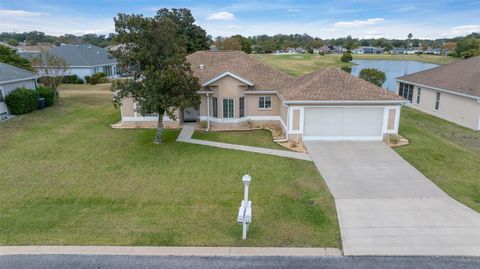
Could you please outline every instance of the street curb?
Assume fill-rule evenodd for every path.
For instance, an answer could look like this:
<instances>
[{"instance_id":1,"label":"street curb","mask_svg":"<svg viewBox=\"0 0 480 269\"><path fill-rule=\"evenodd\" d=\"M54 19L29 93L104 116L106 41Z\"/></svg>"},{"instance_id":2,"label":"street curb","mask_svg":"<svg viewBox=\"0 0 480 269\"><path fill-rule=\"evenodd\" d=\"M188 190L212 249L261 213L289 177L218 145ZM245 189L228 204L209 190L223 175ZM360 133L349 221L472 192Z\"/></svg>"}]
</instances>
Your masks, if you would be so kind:
<instances>
[{"instance_id":1,"label":"street curb","mask_svg":"<svg viewBox=\"0 0 480 269\"><path fill-rule=\"evenodd\" d=\"M0 256L13 255L121 255L144 256L291 256L304 257L308 256L312 257L325 256L342 256L342 250L335 248L302 248L246 247L163 247L119 246L0 246Z\"/></svg>"}]
</instances>

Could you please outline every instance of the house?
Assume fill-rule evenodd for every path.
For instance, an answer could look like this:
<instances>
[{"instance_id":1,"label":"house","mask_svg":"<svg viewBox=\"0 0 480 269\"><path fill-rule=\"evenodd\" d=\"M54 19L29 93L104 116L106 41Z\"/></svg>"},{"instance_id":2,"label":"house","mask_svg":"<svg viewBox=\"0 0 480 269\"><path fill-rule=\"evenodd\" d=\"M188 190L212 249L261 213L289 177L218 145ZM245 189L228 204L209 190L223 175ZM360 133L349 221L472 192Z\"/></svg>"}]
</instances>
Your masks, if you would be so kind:
<instances>
[{"instance_id":1,"label":"house","mask_svg":"<svg viewBox=\"0 0 480 269\"><path fill-rule=\"evenodd\" d=\"M18 88L23 87L34 90L36 89L36 74L27 70L3 63L0 62L0 118L4 119L3 118L10 114L4 100L7 95L12 91Z\"/></svg>"},{"instance_id":2,"label":"house","mask_svg":"<svg viewBox=\"0 0 480 269\"><path fill-rule=\"evenodd\" d=\"M352 50L352 53L357 54L383 54L384 50L383 49L378 47L374 47L364 46L365 47L360 47L356 49Z\"/></svg>"},{"instance_id":3,"label":"house","mask_svg":"<svg viewBox=\"0 0 480 269\"><path fill-rule=\"evenodd\" d=\"M462 126L476 130L480 130L480 56L467 59L397 78L396 83L397 94L404 97L411 103L411 107L446 120L453 122Z\"/></svg>"},{"instance_id":4,"label":"house","mask_svg":"<svg viewBox=\"0 0 480 269\"><path fill-rule=\"evenodd\" d=\"M177 127L186 121L205 121L217 128L237 128L249 123L258 124L273 123L282 128L287 139L320 140L382 140L385 134L398 132L401 105L406 102L402 97L349 74L337 68L328 68L297 78L272 68L239 51L198 51L186 57L194 73L199 79L202 88L198 93L202 99L199 107L176 112L178 119L174 121L165 116L166 126ZM122 125L126 127L152 127L156 125L158 115L149 115L143 116L136 112L136 104L130 97L124 100L121 107Z\"/></svg>"},{"instance_id":5,"label":"house","mask_svg":"<svg viewBox=\"0 0 480 269\"><path fill-rule=\"evenodd\" d=\"M116 59L112 57L106 49L87 44L68 44L50 48L47 52L52 55L64 59L68 67L67 75L76 75L83 79L87 76L91 76L96 73L103 72L109 77L117 77L119 71L117 67L118 64Z\"/></svg>"}]
</instances>

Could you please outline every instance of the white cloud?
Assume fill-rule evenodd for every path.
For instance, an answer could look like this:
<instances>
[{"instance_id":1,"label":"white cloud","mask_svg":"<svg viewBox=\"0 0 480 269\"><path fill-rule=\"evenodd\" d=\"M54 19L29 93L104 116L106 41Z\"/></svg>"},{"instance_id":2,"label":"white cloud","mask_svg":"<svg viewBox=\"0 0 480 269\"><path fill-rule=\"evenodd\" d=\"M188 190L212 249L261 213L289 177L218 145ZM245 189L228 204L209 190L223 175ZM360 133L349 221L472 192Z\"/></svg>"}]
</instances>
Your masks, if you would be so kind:
<instances>
[{"instance_id":1,"label":"white cloud","mask_svg":"<svg viewBox=\"0 0 480 269\"><path fill-rule=\"evenodd\" d=\"M300 9L289 9L286 11L291 12L301 12L304 10Z\"/></svg>"},{"instance_id":2,"label":"white cloud","mask_svg":"<svg viewBox=\"0 0 480 269\"><path fill-rule=\"evenodd\" d=\"M207 16L206 20L231 20L235 18L234 14L233 14L229 12L221 11L222 12L213 13Z\"/></svg>"},{"instance_id":3,"label":"white cloud","mask_svg":"<svg viewBox=\"0 0 480 269\"><path fill-rule=\"evenodd\" d=\"M465 35L470 34L474 32L480 32L480 25L460 25L462 26L457 26L452 28L452 34L457 35Z\"/></svg>"},{"instance_id":4,"label":"white cloud","mask_svg":"<svg viewBox=\"0 0 480 269\"><path fill-rule=\"evenodd\" d=\"M4 9L0 9L0 16L19 17L39 16L45 16L50 15L49 13L39 12L33 12L22 10L14 10Z\"/></svg>"},{"instance_id":5,"label":"white cloud","mask_svg":"<svg viewBox=\"0 0 480 269\"><path fill-rule=\"evenodd\" d=\"M345 21L341 21L334 23L335 28L336 27L343 28L353 28L365 26L370 25L374 25L382 22L385 20L382 18L369 18L371 19L363 20Z\"/></svg>"}]
</instances>

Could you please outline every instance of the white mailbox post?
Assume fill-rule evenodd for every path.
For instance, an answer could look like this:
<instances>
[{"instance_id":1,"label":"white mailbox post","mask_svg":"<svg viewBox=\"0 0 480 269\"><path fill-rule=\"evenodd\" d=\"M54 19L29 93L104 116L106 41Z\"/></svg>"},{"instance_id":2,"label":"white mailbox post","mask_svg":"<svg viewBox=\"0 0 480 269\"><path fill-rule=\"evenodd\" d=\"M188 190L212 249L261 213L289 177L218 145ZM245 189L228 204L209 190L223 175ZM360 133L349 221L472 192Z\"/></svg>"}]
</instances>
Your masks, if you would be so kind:
<instances>
[{"instance_id":1,"label":"white mailbox post","mask_svg":"<svg viewBox=\"0 0 480 269\"><path fill-rule=\"evenodd\" d=\"M246 238L247 231L248 227L248 224L250 224L252 220L252 214L251 201L248 200L248 191L249 185L251 181L251 176L247 175L242 176L242 180L244 187L244 198L241 203L241 205L239 209L237 220L237 222L242 224L243 226L242 239L245 240Z\"/></svg>"}]
</instances>

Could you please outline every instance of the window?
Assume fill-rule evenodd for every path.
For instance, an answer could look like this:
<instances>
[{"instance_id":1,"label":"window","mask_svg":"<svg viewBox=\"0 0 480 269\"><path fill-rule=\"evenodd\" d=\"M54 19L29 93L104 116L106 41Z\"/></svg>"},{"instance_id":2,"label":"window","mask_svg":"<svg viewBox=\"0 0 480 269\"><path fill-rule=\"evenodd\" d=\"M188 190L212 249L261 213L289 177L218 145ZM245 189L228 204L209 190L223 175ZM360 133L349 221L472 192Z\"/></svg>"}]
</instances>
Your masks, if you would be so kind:
<instances>
[{"instance_id":1,"label":"window","mask_svg":"<svg viewBox=\"0 0 480 269\"><path fill-rule=\"evenodd\" d=\"M234 118L234 99L232 98L224 98L223 101L223 118Z\"/></svg>"},{"instance_id":2,"label":"window","mask_svg":"<svg viewBox=\"0 0 480 269\"><path fill-rule=\"evenodd\" d=\"M422 88L418 88L417 93L416 103L419 104L420 104L421 89Z\"/></svg>"},{"instance_id":3,"label":"window","mask_svg":"<svg viewBox=\"0 0 480 269\"><path fill-rule=\"evenodd\" d=\"M271 97L269 96L260 96L259 99L259 108L262 109L270 109L271 107Z\"/></svg>"},{"instance_id":4,"label":"window","mask_svg":"<svg viewBox=\"0 0 480 269\"><path fill-rule=\"evenodd\" d=\"M212 105L213 113L213 117L218 118L218 98L216 97L212 97Z\"/></svg>"},{"instance_id":5,"label":"window","mask_svg":"<svg viewBox=\"0 0 480 269\"><path fill-rule=\"evenodd\" d=\"M437 91L436 95L435 110L439 110L440 100L440 93L438 92Z\"/></svg>"},{"instance_id":6,"label":"window","mask_svg":"<svg viewBox=\"0 0 480 269\"><path fill-rule=\"evenodd\" d=\"M244 99L245 99L244 97L240 97L239 100L239 117L241 118L245 116L245 103Z\"/></svg>"},{"instance_id":7,"label":"window","mask_svg":"<svg viewBox=\"0 0 480 269\"><path fill-rule=\"evenodd\" d=\"M411 102L413 98L413 85L400 82L399 87L399 96L401 96L410 101Z\"/></svg>"}]
</instances>

